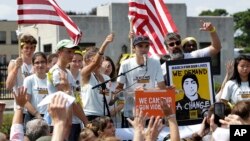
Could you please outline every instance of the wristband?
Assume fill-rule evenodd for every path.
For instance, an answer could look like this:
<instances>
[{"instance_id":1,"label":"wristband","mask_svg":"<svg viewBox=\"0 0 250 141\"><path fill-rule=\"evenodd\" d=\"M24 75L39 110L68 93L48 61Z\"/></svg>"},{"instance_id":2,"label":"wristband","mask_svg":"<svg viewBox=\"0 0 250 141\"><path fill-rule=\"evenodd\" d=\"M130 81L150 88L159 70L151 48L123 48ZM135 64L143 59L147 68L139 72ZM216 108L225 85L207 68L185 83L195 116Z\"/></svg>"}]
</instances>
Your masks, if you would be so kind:
<instances>
[{"instance_id":1,"label":"wristband","mask_svg":"<svg viewBox=\"0 0 250 141\"><path fill-rule=\"evenodd\" d=\"M24 107L22 107L18 105L16 106L16 110L24 110Z\"/></svg>"},{"instance_id":2,"label":"wristband","mask_svg":"<svg viewBox=\"0 0 250 141\"><path fill-rule=\"evenodd\" d=\"M102 56L103 55L105 54L98 51L98 54Z\"/></svg>"},{"instance_id":3,"label":"wristband","mask_svg":"<svg viewBox=\"0 0 250 141\"><path fill-rule=\"evenodd\" d=\"M216 28L214 26L213 29L209 32L212 33L216 32Z\"/></svg>"},{"instance_id":4,"label":"wristband","mask_svg":"<svg viewBox=\"0 0 250 141\"><path fill-rule=\"evenodd\" d=\"M168 116L165 118L166 121L170 119L171 118L176 118L176 115L174 114L172 114Z\"/></svg>"}]
</instances>

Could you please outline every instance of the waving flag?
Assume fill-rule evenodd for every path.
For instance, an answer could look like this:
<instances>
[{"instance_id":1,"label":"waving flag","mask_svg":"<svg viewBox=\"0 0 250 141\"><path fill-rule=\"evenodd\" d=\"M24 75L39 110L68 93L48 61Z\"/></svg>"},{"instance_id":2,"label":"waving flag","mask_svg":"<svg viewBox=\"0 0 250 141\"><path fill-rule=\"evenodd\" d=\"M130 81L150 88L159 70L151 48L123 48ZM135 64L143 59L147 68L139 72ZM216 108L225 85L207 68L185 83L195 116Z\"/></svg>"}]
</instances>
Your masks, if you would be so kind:
<instances>
[{"instance_id":1,"label":"waving flag","mask_svg":"<svg viewBox=\"0 0 250 141\"><path fill-rule=\"evenodd\" d=\"M55 1L56 0L17 0L18 8L18 12L17 10L18 16L18 24L51 24L56 25L65 26L68 33L71 39L75 41L73 42L77 45L80 41L82 34L80 30L76 24L70 19L58 5Z\"/></svg>"},{"instance_id":2,"label":"waving flag","mask_svg":"<svg viewBox=\"0 0 250 141\"><path fill-rule=\"evenodd\" d=\"M173 20L166 6L163 1L164 0L129 0L129 11L128 15L129 19L132 24L133 30L134 31L136 35L148 35L151 41L151 47L149 51L150 55L157 54L167 54L167 51L164 45L164 38L168 32L177 32L177 29Z\"/></svg>"}]
</instances>

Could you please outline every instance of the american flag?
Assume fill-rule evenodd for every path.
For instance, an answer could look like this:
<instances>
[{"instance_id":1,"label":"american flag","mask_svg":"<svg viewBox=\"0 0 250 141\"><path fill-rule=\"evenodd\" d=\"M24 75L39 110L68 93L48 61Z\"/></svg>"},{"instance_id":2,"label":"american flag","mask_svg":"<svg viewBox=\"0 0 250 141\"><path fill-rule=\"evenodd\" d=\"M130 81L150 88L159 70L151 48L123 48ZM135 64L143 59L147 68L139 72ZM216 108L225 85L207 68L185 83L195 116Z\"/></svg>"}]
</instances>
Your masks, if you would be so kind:
<instances>
[{"instance_id":1,"label":"american flag","mask_svg":"<svg viewBox=\"0 0 250 141\"><path fill-rule=\"evenodd\" d=\"M77 45L80 41L82 34L80 30L76 24L70 19L58 5L55 1L56 0L17 0L18 8L17 15L18 13L18 24L51 24L56 25L65 26L68 33L71 39L75 41L73 42Z\"/></svg>"},{"instance_id":2,"label":"american flag","mask_svg":"<svg viewBox=\"0 0 250 141\"><path fill-rule=\"evenodd\" d=\"M151 41L151 47L149 51L149 55L153 55L158 54L162 55L167 54L167 51L164 45L164 38L168 32L177 32L177 29L173 20L163 0L129 0L129 11L128 15L129 19L132 24L133 30L134 31L136 35L148 35Z\"/></svg>"}]
</instances>

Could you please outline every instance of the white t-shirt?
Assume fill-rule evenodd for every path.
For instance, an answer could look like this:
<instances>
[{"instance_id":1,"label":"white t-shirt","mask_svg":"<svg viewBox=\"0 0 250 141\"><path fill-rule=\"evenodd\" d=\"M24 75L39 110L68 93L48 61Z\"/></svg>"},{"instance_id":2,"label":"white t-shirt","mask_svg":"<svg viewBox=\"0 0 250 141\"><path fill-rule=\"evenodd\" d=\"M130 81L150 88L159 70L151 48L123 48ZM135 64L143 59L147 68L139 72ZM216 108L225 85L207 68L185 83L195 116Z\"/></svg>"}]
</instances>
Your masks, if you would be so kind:
<instances>
[{"instance_id":1,"label":"white t-shirt","mask_svg":"<svg viewBox=\"0 0 250 141\"><path fill-rule=\"evenodd\" d=\"M249 83L247 82L241 82L241 83L240 87L236 82L235 80L229 80L225 85L222 92L221 99L224 99L232 103L233 104L235 104L240 101L246 100L250 100L250 90Z\"/></svg>"},{"instance_id":2,"label":"white t-shirt","mask_svg":"<svg viewBox=\"0 0 250 141\"><path fill-rule=\"evenodd\" d=\"M26 89L27 87L27 92L31 97L30 101L32 105L39 113L44 114L47 110L47 106L45 105L46 106L37 107L37 106L42 100L43 99L48 95L47 82L47 77L44 79L42 79L38 78L36 74L32 74L24 79L24 83L23 85Z\"/></svg>"},{"instance_id":3,"label":"white t-shirt","mask_svg":"<svg viewBox=\"0 0 250 141\"><path fill-rule=\"evenodd\" d=\"M58 64L55 64L49 71L47 75L47 79L48 93L51 94L52 94L58 91L56 87L60 82L60 72L64 72L63 70L59 68ZM71 73L68 69L66 69L66 73L67 79L71 88L71 92L73 93L73 90L76 85L76 82L75 82L73 77ZM72 118L72 122L73 124L77 124L81 122L80 121L77 117L73 115Z\"/></svg>"},{"instance_id":4,"label":"white t-shirt","mask_svg":"<svg viewBox=\"0 0 250 141\"><path fill-rule=\"evenodd\" d=\"M79 93L79 98L80 96L80 82L81 78L80 71L79 72L76 79L74 78L71 72L70 72L72 76L73 80L75 84L73 87L74 95L76 98L77 101L77 96L75 96ZM73 115L72 118L72 123L75 124L81 123L81 121L77 116ZM79 92L75 92L77 91L75 90L79 89Z\"/></svg>"},{"instance_id":5,"label":"white t-shirt","mask_svg":"<svg viewBox=\"0 0 250 141\"><path fill-rule=\"evenodd\" d=\"M33 73L33 69L32 64L27 65L26 63L23 63L20 69L18 69L17 77L16 78L16 82L14 86L13 87L13 92L16 93L17 93L17 89L22 86L23 86L23 84L24 78L32 74ZM10 62L14 62L12 63L16 64L16 60L10 60ZM16 103L14 100L14 109L16 109ZM26 111L27 110L22 111L25 113Z\"/></svg>"},{"instance_id":6,"label":"white t-shirt","mask_svg":"<svg viewBox=\"0 0 250 141\"><path fill-rule=\"evenodd\" d=\"M136 61L136 60L135 56L134 58L130 58L122 62L119 72L119 74L127 72L126 74L119 77L118 76L117 82L124 84L125 93L125 97L124 116L127 117L133 117L133 111L132 113L134 106L134 92L137 87L154 88L158 85L156 83L164 81L162 71L159 60L156 60L152 58L148 58L147 63L147 69L145 66L141 67L140 67L129 72L128 71L134 68L139 66Z\"/></svg>"},{"instance_id":7,"label":"white t-shirt","mask_svg":"<svg viewBox=\"0 0 250 141\"><path fill-rule=\"evenodd\" d=\"M104 111L103 110L104 103L103 100L103 94L101 94L99 89L98 88L92 89L92 88L100 83L95 77L93 73L91 73L89 81L89 83L81 87L81 94L84 112L86 116L92 115L99 116L103 116ZM102 74L104 81L109 80L110 78L109 76ZM111 97L110 93L109 95L105 95L107 102L108 104L109 102ZM105 112L106 116L108 114L105 106ZM106 86L107 88L107 85Z\"/></svg>"},{"instance_id":8,"label":"white t-shirt","mask_svg":"<svg viewBox=\"0 0 250 141\"><path fill-rule=\"evenodd\" d=\"M57 65L59 64L55 64L49 71L47 75L47 82L48 90L49 94L52 94L58 91L56 87L56 84L57 86L60 82L60 72L65 72ZM73 77L71 73L68 69L66 69L66 73L67 79L71 88L72 91L73 89L74 85L75 87L75 82Z\"/></svg>"}]
</instances>

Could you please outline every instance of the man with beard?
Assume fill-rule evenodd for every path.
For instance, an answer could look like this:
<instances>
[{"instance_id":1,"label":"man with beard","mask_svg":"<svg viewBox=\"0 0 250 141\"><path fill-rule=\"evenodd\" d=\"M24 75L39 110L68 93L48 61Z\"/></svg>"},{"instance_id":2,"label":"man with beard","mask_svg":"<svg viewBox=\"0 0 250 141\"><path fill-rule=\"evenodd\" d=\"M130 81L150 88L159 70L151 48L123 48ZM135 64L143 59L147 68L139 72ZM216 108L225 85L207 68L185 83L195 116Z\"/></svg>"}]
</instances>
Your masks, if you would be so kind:
<instances>
[{"instance_id":1,"label":"man with beard","mask_svg":"<svg viewBox=\"0 0 250 141\"><path fill-rule=\"evenodd\" d=\"M209 22L203 22L202 20L202 27L199 29L202 31L206 31L210 33L211 41L211 45L202 49L200 49L193 51L189 53L184 53L183 49L181 45L181 36L177 33L168 33L166 37L164 42L166 46L167 50L169 54L161 57L160 62L161 60L163 72L164 76L167 73L166 68L166 64L162 62L164 62L167 60L177 60L182 59L195 58L204 57L213 56L220 52L221 48L221 43L216 31L216 28Z\"/></svg>"},{"instance_id":2,"label":"man with beard","mask_svg":"<svg viewBox=\"0 0 250 141\"><path fill-rule=\"evenodd\" d=\"M219 38L217 34L216 29L210 22L202 22L202 27L199 29L202 31L206 31L210 32L211 40L211 45L205 48L194 51L190 53L183 53L182 47L181 44L181 38L179 34L175 33L168 33L165 39L165 44L169 53L170 57L170 60L184 59L191 58L203 57L216 55L220 50L221 48L221 44Z\"/></svg>"}]
</instances>

